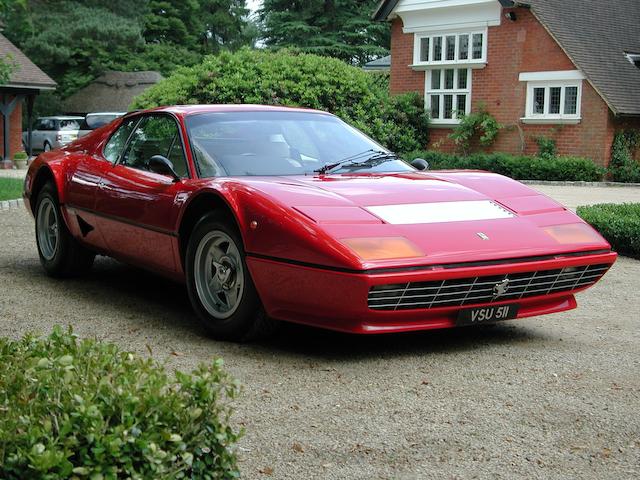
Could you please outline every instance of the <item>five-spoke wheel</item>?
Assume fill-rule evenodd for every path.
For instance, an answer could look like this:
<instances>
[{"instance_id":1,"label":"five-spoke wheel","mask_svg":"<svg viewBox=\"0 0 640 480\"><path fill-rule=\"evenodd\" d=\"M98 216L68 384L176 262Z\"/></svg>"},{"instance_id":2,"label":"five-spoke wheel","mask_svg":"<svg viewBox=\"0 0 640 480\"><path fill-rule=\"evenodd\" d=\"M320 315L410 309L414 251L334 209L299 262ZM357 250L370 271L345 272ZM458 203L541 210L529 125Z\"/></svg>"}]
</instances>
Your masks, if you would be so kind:
<instances>
[{"instance_id":1,"label":"five-spoke wheel","mask_svg":"<svg viewBox=\"0 0 640 480\"><path fill-rule=\"evenodd\" d=\"M46 272L52 276L72 276L82 273L91 267L94 260L95 254L82 245L71 235L63 218L58 201L56 189L52 183L48 183L37 193L35 213L35 227L36 239L40 260Z\"/></svg>"},{"instance_id":2,"label":"five-spoke wheel","mask_svg":"<svg viewBox=\"0 0 640 480\"><path fill-rule=\"evenodd\" d=\"M203 217L194 228L189 238L186 252L185 267L188 293L194 309L211 335L220 339L239 341L252 339L269 333L274 330L277 323L266 316L246 264L244 248L240 234L232 219L218 213L212 213Z\"/></svg>"}]
</instances>

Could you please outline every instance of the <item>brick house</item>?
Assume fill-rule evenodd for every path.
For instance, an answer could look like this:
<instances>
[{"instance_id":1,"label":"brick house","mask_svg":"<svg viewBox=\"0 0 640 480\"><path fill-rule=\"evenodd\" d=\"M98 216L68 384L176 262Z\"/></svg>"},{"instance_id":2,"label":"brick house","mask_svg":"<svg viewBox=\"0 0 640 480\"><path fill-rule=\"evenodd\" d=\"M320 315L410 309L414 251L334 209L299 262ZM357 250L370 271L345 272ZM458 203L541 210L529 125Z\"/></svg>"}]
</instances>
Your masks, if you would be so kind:
<instances>
[{"instance_id":1,"label":"brick house","mask_svg":"<svg viewBox=\"0 0 640 480\"><path fill-rule=\"evenodd\" d=\"M607 165L611 155L611 146L615 132L623 128L640 128L640 0L382 0L374 14L374 20L391 22L391 93L416 91L425 96L425 105L432 117L431 147L450 152L454 147L448 136L459 120L460 113L468 114L483 105L504 127L491 149L511 153L535 154L538 150L536 138L545 137L555 139L559 154L589 157L599 164Z\"/></svg>"},{"instance_id":2,"label":"brick house","mask_svg":"<svg viewBox=\"0 0 640 480\"><path fill-rule=\"evenodd\" d=\"M8 81L0 87L0 118L2 122L2 129L0 129L0 151L4 160L3 165L9 166L13 165L9 161L16 152L23 150L22 141L22 125L23 103L26 107L29 127L31 123L34 98L42 91L55 89L56 83L38 67L4 36L0 33L0 57L12 66Z\"/></svg>"}]
</instances>

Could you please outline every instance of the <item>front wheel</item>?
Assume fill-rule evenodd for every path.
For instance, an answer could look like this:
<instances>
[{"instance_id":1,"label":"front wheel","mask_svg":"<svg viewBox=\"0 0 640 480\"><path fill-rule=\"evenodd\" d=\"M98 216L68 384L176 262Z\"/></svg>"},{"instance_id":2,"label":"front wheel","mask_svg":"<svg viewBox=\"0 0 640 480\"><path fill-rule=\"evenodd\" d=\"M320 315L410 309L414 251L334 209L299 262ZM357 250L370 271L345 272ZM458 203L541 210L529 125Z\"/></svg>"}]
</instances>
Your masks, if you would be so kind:
<instances>
[{"instance_id":1,"label":"front wheel","mask_svg":"<svg viewBox=\"0 0 640 480\"><path fill-rule=\"evenodd\" d=\"M240 236L234 225L223 217L212 214L205 217L198 222L189 240L186 255L186 268L187 288L192 305L209 333L215 338L236 341L246 341L272 333L277 323L266 316L246 264L244 250Z\"/></svg>"}]
</instances>

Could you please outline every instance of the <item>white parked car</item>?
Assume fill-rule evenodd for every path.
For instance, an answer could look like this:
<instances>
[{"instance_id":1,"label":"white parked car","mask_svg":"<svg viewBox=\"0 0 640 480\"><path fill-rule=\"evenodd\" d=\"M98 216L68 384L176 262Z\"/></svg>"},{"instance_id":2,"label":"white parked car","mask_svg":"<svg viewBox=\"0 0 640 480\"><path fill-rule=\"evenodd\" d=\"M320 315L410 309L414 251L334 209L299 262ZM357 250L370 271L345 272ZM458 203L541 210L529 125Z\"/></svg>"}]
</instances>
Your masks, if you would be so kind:
<instances>
[{"instance_id":1,"label":"white parked car","mask_svg":"<svg viewBox=\"0 0 640 480\"><path fill-rule=\"evenodd\" d=\"M53 116L49 117L41 117L36 120L32 132L32 151L47 151L61 147L77 139L80 126L84 118L77 116ZM23 132L23 143L26 150L28 147L28 132Z\"/></svg>"},{"instance_id":2,"label":"white parked car","mask_svg":"<svg viewBox=\"0 0 640 480\"><path fill-rule=\"evenodd\" d=\"M78 133L78 137L81 137L96 129L108 124L114 120L126 114L128 112L96 112L87 114L81 125Z\"/></svg>"}]
</instances>

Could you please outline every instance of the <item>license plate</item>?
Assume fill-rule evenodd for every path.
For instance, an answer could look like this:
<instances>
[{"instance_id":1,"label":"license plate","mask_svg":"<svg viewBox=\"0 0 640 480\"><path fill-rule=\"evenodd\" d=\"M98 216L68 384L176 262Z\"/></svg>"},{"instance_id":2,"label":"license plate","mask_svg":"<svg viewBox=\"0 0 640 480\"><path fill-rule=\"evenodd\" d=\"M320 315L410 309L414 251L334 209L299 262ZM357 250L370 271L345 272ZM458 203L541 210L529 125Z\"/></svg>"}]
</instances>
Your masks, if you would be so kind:
<instances>
[{"instance_id":1,"label":"license plate","mask_svg":"<svg viewBox=\"0 0 640 480\"><path fill-rule=\"evenodd\" d=\"M502 305L500 306L484 307L461 310L458 314L456 325L462 326L483 324L506 320L515 319L517 316L519 305Z\"/></svg>"}]
</instances>

